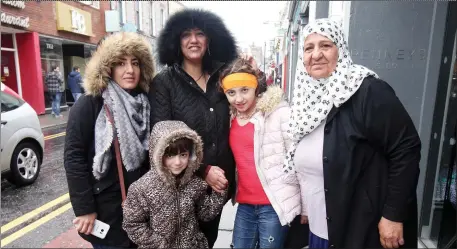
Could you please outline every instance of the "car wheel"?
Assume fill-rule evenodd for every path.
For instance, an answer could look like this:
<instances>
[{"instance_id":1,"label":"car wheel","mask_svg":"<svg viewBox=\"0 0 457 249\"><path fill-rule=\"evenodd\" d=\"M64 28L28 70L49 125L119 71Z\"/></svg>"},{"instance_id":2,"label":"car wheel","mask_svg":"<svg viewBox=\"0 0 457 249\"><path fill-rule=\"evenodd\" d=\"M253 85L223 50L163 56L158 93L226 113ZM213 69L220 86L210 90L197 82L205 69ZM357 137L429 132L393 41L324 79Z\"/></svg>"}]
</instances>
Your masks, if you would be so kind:
<instances>
[{"instance_id":1,"label":"car wheel","mask_svg":"<svg viewBox=\"0 0 457 249\"><path fill-rule=\"evenodd\" d=\"M8 180L12 183L18 186L22 186L32 184L37 178L39 174L41 163L39 155L39 151L35 145L31 143L27 142L23 142L18 145L15 149L12 156L11 163L11 172Z\"/></svg>"}]
</instances>

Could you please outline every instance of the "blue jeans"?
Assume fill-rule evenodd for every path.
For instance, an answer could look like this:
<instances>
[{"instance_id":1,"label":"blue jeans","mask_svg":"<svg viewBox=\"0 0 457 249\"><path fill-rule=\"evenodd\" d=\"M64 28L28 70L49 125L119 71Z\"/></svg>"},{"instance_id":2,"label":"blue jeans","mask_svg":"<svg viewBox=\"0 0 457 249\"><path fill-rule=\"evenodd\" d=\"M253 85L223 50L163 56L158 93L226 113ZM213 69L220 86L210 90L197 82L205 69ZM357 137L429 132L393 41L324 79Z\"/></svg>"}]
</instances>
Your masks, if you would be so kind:
<instances>
[{"instance_id":1,"label":"blue jeans","mask_svg":"<svg viewBox=\"0 0 457 249\"><path fill-rule=\"evenodd\" d=\"M77 101L82 94L80 93L72 93L72 95L74 99L74 103Z\"/></svg>"},{"instance_id":2,"label":"blue jeans","mask_svg":"<svg viewBox=\"0 0 457 249\"><path fill-rule=\"evenodd\" d=\"M52 111L56 116L60 115L60 106L62 93L56 92L58 93L51 93L52 103Z\"/></svg>"},{"instance_id":3,"label":"blue jeans","mask_svg":"<svg viewBox=\"0 0 457 249\"><path fill-rule=\"evenodd\" d=\"M271 205L259 205L239 204L236 215L234 227L232 244L234 248L281 248L284 246L284 242L287 235L288 227L287 225L281 226L278 216Z\"/></svg>"}]
</instances>

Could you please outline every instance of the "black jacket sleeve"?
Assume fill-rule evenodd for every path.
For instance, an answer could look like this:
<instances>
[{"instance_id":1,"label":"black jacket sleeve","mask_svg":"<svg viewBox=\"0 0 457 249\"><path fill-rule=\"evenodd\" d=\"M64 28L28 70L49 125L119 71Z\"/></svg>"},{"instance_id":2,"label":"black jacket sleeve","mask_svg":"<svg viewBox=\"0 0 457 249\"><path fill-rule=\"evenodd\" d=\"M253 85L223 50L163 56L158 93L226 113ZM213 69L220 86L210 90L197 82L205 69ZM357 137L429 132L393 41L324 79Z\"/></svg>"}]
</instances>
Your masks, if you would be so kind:
<instances>
[{"instance_id":1,"label":"black jacket sleeve","mask_svg":"<svg viewBox=\"0 0 457 249\"><path fill-rule=\"evenodd\" d=\"M66 131L66 135L64 151L64 163L69 191L70 199L76 216L84 215L96 212L91 180L92 175L91 171L92 165L89 165L88 158L89 149L93 141L94 137L93 133L95 124L94 116L97 109L90 96L81 96L72 108L69 115Z\"/></svg>"},{"instance_id":2,"label":"black jacket sleeve","mask_svg":"<svg viewBox=\"0 0 457 249\"><path fill-rule=\"evenodd\" d=\"M419 136L411 118L391 87L386 82L374 78L370 78L367 83L366 92L363 102L363 114L367 136L372 144L382 150L389 164L387 184L387 194L382 213L383 217L392 221L401 222L407 217L407 208L409 203L415 198L419 172L419 167L421 146L421 142Z\"/></svg>"},{"instance_id":3,"label":"black jacket sleeve","mask_svg":"<svg viewBox=\"0 0 457 249\"><path fill-rule=\"evenodd\" d=\"M153 79L152 86L149 92L148 97L150 102L151 110L151 116L150 114L151 122L151 129L157 122L167 120L172 120L172 112L171 97L169 88L171 83L167 73L168 69L165 69L160 73Z\"/></svg>"}]
</instances>

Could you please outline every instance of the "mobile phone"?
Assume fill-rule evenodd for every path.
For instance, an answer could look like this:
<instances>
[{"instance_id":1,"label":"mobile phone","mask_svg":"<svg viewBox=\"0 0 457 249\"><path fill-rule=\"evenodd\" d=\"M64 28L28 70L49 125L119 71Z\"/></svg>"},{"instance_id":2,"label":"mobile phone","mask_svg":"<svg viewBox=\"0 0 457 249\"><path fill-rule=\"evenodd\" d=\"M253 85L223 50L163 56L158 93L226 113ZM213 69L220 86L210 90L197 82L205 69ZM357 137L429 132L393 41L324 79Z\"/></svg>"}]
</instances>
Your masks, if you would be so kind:
<instances>
[{"instance_id":1,"label":"mobile phone","mask_svg":"<svg viewBox=\"0 0 457 249\"><path fill-rule=\"evenodd\" d=\"M96 219L95 218L94 226L92 230L91 234L99 238L104 239L110 228L110 225L107 224L103 222Z\"/></svg>"}]
</instances>

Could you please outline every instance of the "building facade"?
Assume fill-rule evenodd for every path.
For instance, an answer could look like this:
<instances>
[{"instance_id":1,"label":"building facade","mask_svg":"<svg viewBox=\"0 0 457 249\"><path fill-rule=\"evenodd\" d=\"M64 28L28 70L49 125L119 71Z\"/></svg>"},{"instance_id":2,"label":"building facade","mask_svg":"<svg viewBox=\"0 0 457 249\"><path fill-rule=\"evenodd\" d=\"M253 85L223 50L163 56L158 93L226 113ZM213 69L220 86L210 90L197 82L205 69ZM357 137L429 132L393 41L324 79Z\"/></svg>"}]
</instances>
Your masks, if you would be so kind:
<instances>
[{"instance_id":1,"label":"building facade","mask_svg":"<svg viewBox=\"0 0 457 249\"><path fill-rule=\"evenodd\" d=\"M345 29L352 59L355 63L363 65L376 71L380 77L391 85L413 119L422 141L422 155L417 193L418 198L419 246L426 248L456 248L457 235L456 230L456 170L457 94L457 47L456 43L457 17L457 2L406 2L370 1L291 1L289 5L289 25L281 48L284 53L283 72L290 75L282 77L282 84L290 100L292 98L297 49L296 41L301 34L301 29L310 20L327 17L340 21Z\"/></svg>"},{"instance_id":2,"label":"building facade","mask_svg":"<svg viewBox=\"0 0 457 249\"><path fill-rule=\"evenodd\" d=\"M45 75L50 71L52 66L59 66L66 85L66 77L74 66L80 66L83 75L86 61L94 50L98 42L105 34L105 25L104 11L109 8L109 3L104 1L7 1L1 0L1 7L1 77L1 81L20 95L41 115L51 108L51 100L44 82ZM73 99L70 92L66 89L66 94L63 95L61 104L64 108Z\"/></svg>"}]
</instances>

